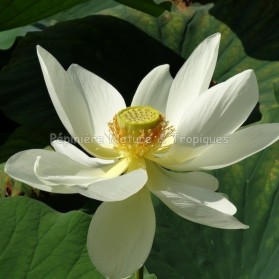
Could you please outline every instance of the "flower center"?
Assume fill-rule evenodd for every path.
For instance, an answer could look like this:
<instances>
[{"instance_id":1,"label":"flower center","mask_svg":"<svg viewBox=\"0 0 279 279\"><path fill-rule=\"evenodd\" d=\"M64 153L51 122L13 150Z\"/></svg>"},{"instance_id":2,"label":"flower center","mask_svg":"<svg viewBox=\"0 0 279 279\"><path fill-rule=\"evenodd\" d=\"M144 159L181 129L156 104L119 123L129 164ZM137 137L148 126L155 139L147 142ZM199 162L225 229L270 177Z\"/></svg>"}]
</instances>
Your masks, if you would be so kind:
<instances>
[{"instance_id":1,"label":"flower center","mask_svg":"<svg viewBox=\"0 0 279 279\"><path fill-rule=\"evenodd\" d=\"M168 123L160 112L149 106L137 106L133 107L129 107L122 110L115 115L112 122L109 123L110 130L115 147L124 157L128 157L131 161L140 160L145 157L147 157L156 151L159 151L165 149L164 141L173 134L174 128L168 125Z\"/></svg>"},{"instance_id":2,"label":"flower center","mask_svg":"<svg viewBox=\"0 0 279 279\"><path fill-rule=\"evenodd\" d=\"M149 129L154 127L160 120L160 113L156 110L151 107L147 106L137 106L133 107L129 107L120 111L117 115L117 122L120 127L134 132Z\"/></svg>"}]
</instances>

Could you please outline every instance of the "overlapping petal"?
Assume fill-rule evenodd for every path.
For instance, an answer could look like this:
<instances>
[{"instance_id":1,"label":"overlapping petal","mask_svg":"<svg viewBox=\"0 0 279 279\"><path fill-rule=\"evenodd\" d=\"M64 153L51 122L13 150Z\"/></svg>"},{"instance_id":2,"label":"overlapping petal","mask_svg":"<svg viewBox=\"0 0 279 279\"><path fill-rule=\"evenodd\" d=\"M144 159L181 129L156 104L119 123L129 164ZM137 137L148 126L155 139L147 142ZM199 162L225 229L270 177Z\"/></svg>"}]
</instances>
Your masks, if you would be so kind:
<instances>
[{"instance_id":1,"label":"overlapping petal","mask_svg":"<svg viewBox=\"0 0 279 279\"><path fill-rule=\"evenodd\" d=\"M166 109L169 92L173 79L169 72L169 65L162 65L155 68L141 81L133 98L131 106L151 106L159 111L164 114L166 113Z\"/></svg>"},{"instance_id":2,"label":"overlapping petal","mask_svg":"<svg viewBox=\"0 0 279 279\"><path fill-rule=\"evenodd\" d=\"M43 156L50 151L34 149L33 150L23 151L16 154L9 158L5 165L5 172L10 176L15 179L23 182L40 190L57 193L74 193L73 189L63 185L57 185L54 187L49 186L44 183L39 179L37 177L34 172L34 166L38 156Z\"/></svg>"},{"instance_id":3,"label":"overlapping petal","mask_svg":"<svg viewBox=\"0 0 279 279\"><path fill-rule=\"evenodd\" d=\"M110 84L103 79L78 65L74 64L69 67L67 71L75 85L83 96L89 112L92 124L93 130L93 134L104 146L112 148L113 146L109 134L108 123L113 120L114 115L122 109L126 107L125 102L123 98L119 92Z\"/></svg>"},{"instance_id":4,"label":"overlapping petal","mask_svg":"<svg viewBox=\"0 0 279 279\"><path fill-rule=\"evenodd\" d=\"M193 106L188 109L184 114L177 128L176 133L175 143L169 151L167 156L172 157L181 162L196 156L206 148L210 140L217 139L224 136L232 133L241 126L243 122L247 119L257 102L259 97L256 77L252 70L247 70L233 77L228 80L213 87L208 90L194 102Z\"/></svg>"},{"instance_id":5,"label":"overlapping petal","mask_svg":"<svg viewBox=\"0 0 279 279\"><path fill-rule=\"evenodd\" d=\"M176 128L185 112L191 107L193 102L199 97L201 93L208 89L215 67L217 59L220 40L220 33L216 33L203 41L194 51L176 75L171 86L166 111L166 116L172 125Z\"/></svg>"},{"instance_id":6,"label":"overlapping petal","mask_svg":"<svg viewBox=\"0 0 279 279\"><path fill-rule=\"evenodd\" d=\"M175 188L169 188L169 190L164 190L153 192L158 198L162 201L173 211L180 216L193 222L217 228L228 229L246 229L249 227L240 222L233 216L229 214L222 213L222 212L210 207L205 203L200 200L198 200L194 197L188 195L186 188L184 191L180 191L174 187Z\"/></svg>"},{"instance_id":7,"label":"overlapping petal","mask_svg":"<svg viewBox=\"0 0 279 279\"><path fill-rule=\"evenodd\" d=\"M162 168L154 163L149 161L146 162L146 163L149 176L149 182L157 179L157 175L162 176L166 176L168 179L176 181L180 183L185 183L188 185L195 186L213 191L217 190L219 186L219 183L217 179L213 176L207 173L198 171L196 172L178 172L170 171L166 169Z\"/></svg>"},{"instance_id":8,"label":"overlapping petal","mask_svg":"<svg viewBox=\"0 0 279 279\"><path fill-rule=\"evenodd\" d=\"M173 211L182 217L197 223L219 228L230 229L243 229L248 227L241 223L231 215L236 214L236 207L222 195L214 192L208 187L203 187L191 184L186 180L182 182L176 179L175 175L170 175L171 172L163 169L153 163L149 163L148 166L149 179L147 185L150 190ZM211 183L209 178L208 184Z\"/></svg>"},{"instance_id":9,"label":"overlapping petal","mask_svg":"<svg viewBox=\"0 0 279 279\"><path fill-rule=\"evenodd\" d=\"M216 143L208 146L205 151L195 158L194 159L177 164L165 163L161 162L164 166L170 169L180 171L185 171L203 169L216 169L225 167L234 164L260 151L274 143L279 139L279 124L275 123L269 124L261 124L241 129L228 136L224 137L224 141L220 144Z\"/></svg>"},{"instance_id":10,"label":"overlapping petal","mask_svg":"<svg viewBox=\"0 0 279 279\"><path fill-rule=\"evenodd\" d=\"M155 231L155 215L149 192L145 188L135 195L121 202L117 202L103 203L97 210L91 222L88 232L88 238L87 246L89 255L96 268L109 279L115 279L126 278L140 268L145 261L151 249Z\"/></svg>"},{"instance_id":11,"label":"overlapping petal","mask_svg":"<svg viewBox=\"0 0 279 279\"><path fill-rule=\"evenodd\" d=\"M115 162L114 160L107 160L96 158L90 157L78 148L72 144L66 141L59 140L55 140L51 142L51 144L55 151L58 152L67 156L71 159L79 163L89 167L101 167L104 165L111 164Z\"/></svg>"},{"instance_id":12,"label":"overlapping petal","mask_svg":"<svg viewBox=\"0 0 279 279\"><path fill-rule=\"evenodd\" d=\"M76 192L88 197L102 201L121 201L126 199L140 191L145 185L147 180L147 175L146 170L142 169L138 169L133 171L129 172L117 177L107 179L99 180L90 184L86 187L74 186Z\"/></svg>"},{"instance_id":13,"label":"overlapping petal","mask_svg":"<svg viewBox=\"0 0 279 279\"><path fill-rule=\"evenodd\" d=\"M37 46L37 51L42 70L49 94L60 119L65 127L73 138L87 151L95 155L106 158L113 158L118 157L117 153L111 149L105 148L102 147L95 135L95 127L89 110L87 101L84 97L84 95L71 79L69 75L52 55L41 47Z\"/></svg>"},{"instance_id":14,"label":"overlapping petal","mask_svg":"<svg viewBox=\"0 0 279 279\"><path fill-rule=\"evenodd\" d=\"M123 159L117 163L100 165L100 161L98 167L92 167L85 166L75 161L60 153L47 150L39 150L35 149L20 152L11 157L7 162L5 166L5 171L12 177L20 180L29 185L45 191L59 193L79 193L90 198L97 199L103 201L117 201L125 199L138 192L145 184L147 180L147 174L145 170L140 169L121 175L127 167L127 160Z\"/></svg>"},{"instance_id":15,"label":"overlapping petal","mask_svg":"<svg viewBox=\"0 0 279 279\"><path fill-rule=\"evenodd\" d=\"M85 166L79 163L60 153L51 151L46 151L43 155L37 156L34 166L34 172L36 176L46 184L51 185L56 185L61 184L69 186L79 185L83 185L85 186L99 180L115 177L123 173L128 165L126 160L124 158L123 160L113 164L105 164L101 166L97 167L91 167Z\"/></svg>"},{"instance_id":16,"label":"overlapping petal","mask_svg":"<svg viewBox=\"0 0 279 279\"><path fill-rule=\"evenodd\" d=\"M248 117L258 101L259 97L257 82L254 72L251 70L247 70L231 78L226 81L215 86L206 91L200 98L199 97L190 109L185 112L181 120L177 129L178 135L192 137L216 137L230 134L240 127ZM200 145L204 145L204 143L197 143Z\"/></svg>"}]
</instances>

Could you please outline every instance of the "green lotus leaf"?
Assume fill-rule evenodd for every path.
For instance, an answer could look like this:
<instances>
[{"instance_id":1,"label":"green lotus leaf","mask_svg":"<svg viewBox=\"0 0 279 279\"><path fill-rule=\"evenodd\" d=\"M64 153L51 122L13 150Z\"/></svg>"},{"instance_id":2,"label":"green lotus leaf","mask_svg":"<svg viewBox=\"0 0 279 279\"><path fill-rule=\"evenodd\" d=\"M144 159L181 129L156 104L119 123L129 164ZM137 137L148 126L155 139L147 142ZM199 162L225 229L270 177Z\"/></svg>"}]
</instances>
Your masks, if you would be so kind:
<instances>
[{"instance_id":1,"label":"green lotus leaf","mask_svg":"<svg viewBox=\"0 0 279 279\"><path fill-rule=\"evenodd\" d=\"M117 0L115 1L125 5L126 5L142 12L144 12L153 16L158 16L162 14L165 10L170 10L172 5L173 4L169 1L165 1L159 4L157 4L152 0L143 0L139 1L127 0Z\"/></svg>"},{"instance_id":2,"label":"green lotus leaf","mask_svg":"<svg viewBox=\"0 0 279 279\"><path fill-rule=\"evenodd\" d=\"M57 0L53 1L41 0L31 0L27 1L21 0L15 0L11 1L7 0L2 0L4 1L0 1L0 31L5 30L21 26L38 21L39 20L64 10L72 7L78 4L85 2L87 0L75 0L61 1Z\"/></svg>"},{"instance_id":3,"label":"green lotus leaf","mask_svg":"<svg viewBox=\"0 0 279 279\"><path fill-rule=\"evenodd\" d=\"M99 279L105 279L94 267L89 260L86 248L87 231L91 218L86 214L80 211L74 211L67 213L59 213L42 203L26 197L15 197L13 198L4 198L0 199L0 222L1 226L0 235L0 263L1 275L5 278L14 278L19 279L28 278L42 278L51 279L55 278L74 279L86 279L90 278ZM155 275L149 274L146 269L144 274L144 279L156 279Z\"/></svg>"}]
</instances>

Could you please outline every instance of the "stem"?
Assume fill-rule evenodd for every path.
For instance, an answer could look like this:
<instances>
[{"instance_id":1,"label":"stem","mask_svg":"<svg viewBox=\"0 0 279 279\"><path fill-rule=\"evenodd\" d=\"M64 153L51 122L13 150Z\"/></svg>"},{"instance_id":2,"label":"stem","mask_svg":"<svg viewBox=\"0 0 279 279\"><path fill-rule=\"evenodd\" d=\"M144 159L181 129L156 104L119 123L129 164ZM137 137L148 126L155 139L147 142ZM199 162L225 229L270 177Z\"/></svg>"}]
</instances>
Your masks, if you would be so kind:
<instances>
[{"instance_id":1,"label":"stem","mask_svg":"<svg viewBox=\"0 0 279 279\"><path fill-rule=\"evenodd\" d=\"M144 277L143 278L144 272L144 267L142 266L135 274L135 279L143 279Z\"/></svg>"}]
</instances>

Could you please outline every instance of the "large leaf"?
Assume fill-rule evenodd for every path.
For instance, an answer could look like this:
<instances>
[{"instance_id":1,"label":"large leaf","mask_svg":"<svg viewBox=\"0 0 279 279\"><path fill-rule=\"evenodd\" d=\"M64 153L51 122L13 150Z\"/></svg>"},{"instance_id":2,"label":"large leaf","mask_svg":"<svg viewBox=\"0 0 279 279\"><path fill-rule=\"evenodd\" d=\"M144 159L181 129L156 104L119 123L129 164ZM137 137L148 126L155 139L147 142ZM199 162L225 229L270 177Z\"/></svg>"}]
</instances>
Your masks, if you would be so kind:
<instances>
[{"instance_id":1,"label":"large leaf","mask_svg":"<svg viewBox=\"0 0 279 279\"><path fill-rule=\"evenodd\" d=\"M27 1L23 0L0 0L0 31L5 30L25 25L36 21L57 13L71 7L86 1L87 0L70 0L64 1L56 0L52 1L44 0L31 0Z\"/></svg>"},{"instance_id":2,"label":"large leaf","mask_svg":"<svg viewBox=\"0 0 279 279\"><path fill-rule=\"evenodd\" d=\"M62 11L56 14L51 13L49 17L39 21L31 25L24 26L0 32L0 49L7 49L11 47L15 41L18 36L24 36L27 32L34 31L41 31L39 30L53 25L59 22L83 17L94 14L103 10L120 5L112 0L88 0L83 3Z\"/></svg>"},{"instance_id":3,"label":"large leaf","mask_svg":"<svg viewBox=\"0 0 279 279\"><path fill-rule=\"evenodd\" d=\"M158 4L157 4L152 0L143 0L139 1L127 0L115 0L120 3L128 6L138 10L149 14L154 16L158 16L162 14L165 10L170 10L172 5L170 1L163 1L162 3Z\"/></svg>"},{"instance_id":4,"label":"large leaf","mask_svg":"<svg viewBox=\"0 0 279 279\"><path fill-rule=\"evenodd\" d=\"M14 278L19 279L23 278L34 279L41 278L86 279L90 278L99 279L105 278L94 268L89 259L86 248L86 243L87 231L91 218L82 212L76 211L64 214L56 212L42 203L23 197L10 198L0 199L0 262L1 277L6 278ZM156 279L156 277L145 271L144 279Z\"/></svg>"},{"instance_id":5,"label":"large leaf","mask_svg":"<svg viewBox=\"0 0 279 279\"><path fill-rule=\"evenodd\" d=\"M1 276L8 278L79 278L92 278L101 279L103 278L93 267L88 257L85 244L86 242L87 229L90 221L90 217L80 212L73 212L65 214L57 213L41 203L35 201L28 198L20 197L10 198L0 199L0 209L1 213L0 218L1 229L0 234L0 262Z\"/></svg>"},{"instance_id":6,"label":"large leaf","mask_svg":"<svg viewBox=\"0 0 279 279\"><path fill-rule=\"evenodd\" d=\"M22 36L24 36L27 32L34 31L38 31L38 28L34 27L36 26L29 25L28 26L15 28L13 29L0 32L0 50L5 50L10 48L14 43L17 37Z\"/></svg>"}]
</instances>

